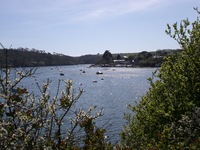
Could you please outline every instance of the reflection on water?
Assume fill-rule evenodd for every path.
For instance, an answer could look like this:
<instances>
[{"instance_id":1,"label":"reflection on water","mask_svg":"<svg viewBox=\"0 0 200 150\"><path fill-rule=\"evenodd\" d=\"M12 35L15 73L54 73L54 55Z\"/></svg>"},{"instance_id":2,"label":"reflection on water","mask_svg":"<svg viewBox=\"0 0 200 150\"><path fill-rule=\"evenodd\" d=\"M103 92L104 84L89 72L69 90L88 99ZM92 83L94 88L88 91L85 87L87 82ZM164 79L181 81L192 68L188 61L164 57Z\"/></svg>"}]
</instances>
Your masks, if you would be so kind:
<instances>
[{"instance_id":1,"label":"reflection on water","mask_svg":"<svg viewBox=\"0 0 200 150\"><path fill-rule=\"evenodd\" d=\"M118 134L121 130L125 124L125 120L123 118L124 113L130 112L127 108L127 104L134 104L134 102L140 100L140 97L145 94L149 87L149 84L147 80L148 77L151 77L152 73L157 68L90 68L86 65L80 65L76 66L71 66L49 67L42 67L38 68L34 76L29 78L25 79L21 84L25 87L30 91L39 92L35 82L37 82L41 85L49 79L53 81L50 87L50 92L54 97L58 84L58 80L63 79L65 80L72 79L74 84L73 83L74 90L75 88L78 93L79 87L85 91L78 101L77 106L82 108L86 110L93 105L97 106L97 110L104 109L104 115L96 120L96 125L100 127L104 126L108 128L107 136L112 137L112 142L116 142L120 138ZM99 75L95 73L100 70L103 74ZM65 75L59 76L61 71ZM65 85L61 85L61 90Z\"/></svg>"}]
</instances>

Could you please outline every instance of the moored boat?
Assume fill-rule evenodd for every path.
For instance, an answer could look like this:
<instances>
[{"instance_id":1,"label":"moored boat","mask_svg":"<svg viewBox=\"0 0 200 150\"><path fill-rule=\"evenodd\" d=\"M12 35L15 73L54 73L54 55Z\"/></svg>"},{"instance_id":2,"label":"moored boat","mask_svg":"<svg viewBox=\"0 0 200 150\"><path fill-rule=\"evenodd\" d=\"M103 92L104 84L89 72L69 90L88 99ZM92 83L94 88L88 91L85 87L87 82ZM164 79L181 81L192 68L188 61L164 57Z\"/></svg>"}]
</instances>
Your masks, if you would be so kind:
<instances>
[{"instance_id":1,"label":"moored boat","mask_svg":"<svg viewBox=\"0 0 200 150\"><path fill-rule=\"evenodd\" d=\"M104 74L100 71L97 71L96 73L97 75L102 74Z\"/></svg>"}]
</instances>

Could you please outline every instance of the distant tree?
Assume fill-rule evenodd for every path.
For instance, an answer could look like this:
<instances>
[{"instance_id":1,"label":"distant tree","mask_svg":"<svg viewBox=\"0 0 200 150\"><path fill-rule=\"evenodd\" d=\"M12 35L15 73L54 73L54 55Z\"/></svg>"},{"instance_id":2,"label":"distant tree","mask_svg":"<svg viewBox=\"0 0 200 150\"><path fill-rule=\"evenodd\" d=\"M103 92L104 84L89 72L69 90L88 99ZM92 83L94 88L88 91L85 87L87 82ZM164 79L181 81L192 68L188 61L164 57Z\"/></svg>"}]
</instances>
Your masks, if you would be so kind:
<instances>
[{"instance_id":1,"label":"distant tree","mask_svg":"<svg viewBox=\"0 0 200 150\"><path fill-rule=\"evenodd\" d=\"M120 60L121 59L121 55L119 53L117 56L117 60Z\"/></svg>"},{"instance_id":2,"label":"distant tree","mask_svg":"<svg viewBox=\"0 0 200 150\"><path fill-rule=\"evenodd\" d=\"M128 56L129 60L134 60L136 58L136 54L129 54Z\"/></svg>"},{"instance_id":3,"label":"distant tree","mask_svg":"<svg viewBox=\"0 0 200 150\"><path fill-rule=\"evenodd\" d=\"M138 54L138 57L142 59L147 59L153 56L152 55L152 54L146 51L142 51L142 52Z\"/></svg>"},{"instance_id":4,"label":"distant tree","mask_svg":"<svg viewBox=\"0 0 200 150\"><path fill-rule=\"evenodd\" d=\"M146 95L142 97L141 101L135 106L130 106L130 109L134 112L133 116L127 114L126 118L129 124L124 129L122 133L122 143L126 146L128 146L133 149L165 149L169 150L180 149L193 149L195 150L200 148L200 20L198 19L191 24L188 19L181 21L179 28L177 22L172 27L168 25L167 34L178 42L183 50L183 51L176 55L170 55L162 65L158 74L154 73L152 78L149 78L150 84L150 88ZM155 76L158 80L154 82L154 78ZM200 14L200 12L196 9L198 14Z\"/></svg>"},{"instance_id":5,"label":"distant tree","mask_svg":"<svg viewBox=\"0 0 200 150\"><path fill-rule=\"evenodd\" d=\"M110 54L109 50L106 50L103 55L102 57L105 62L107 63L111 63L113 59L113 57L111 53Z\"/></svg>"}]
</instances>

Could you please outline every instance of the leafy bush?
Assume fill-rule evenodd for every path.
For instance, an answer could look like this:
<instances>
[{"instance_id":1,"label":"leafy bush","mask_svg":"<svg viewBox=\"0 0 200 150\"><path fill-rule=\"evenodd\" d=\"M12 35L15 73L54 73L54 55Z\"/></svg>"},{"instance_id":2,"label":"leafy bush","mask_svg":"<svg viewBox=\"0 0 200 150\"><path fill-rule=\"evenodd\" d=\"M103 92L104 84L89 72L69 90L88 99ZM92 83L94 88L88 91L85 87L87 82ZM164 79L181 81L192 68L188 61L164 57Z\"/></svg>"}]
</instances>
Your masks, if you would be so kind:
<instances>
[{"instance_id":1,"label":"leafy bush","mask_svg":"<svg viewBox=\"0 0 200 150\"><path fill-rule=\"evenodd\" d=\"M178 28L178 23L175 23L172 27L168 24L167 34L178 42L183 50L177 55L172 55L168 57L159 70L159 72L153 74L152 78L149 78L151 87L147 93L136 106L130 106L130 108L133 112L134 115L125 115L128 123L121 134L123 145L128 146L132 149L196 149L200 148L200 22L198 17L193 23L190 23L188 19L181 21ZM154 82L154 76L158 79ZM197 8L197 14L200 14Z\"/></svg>"}]
</instances>

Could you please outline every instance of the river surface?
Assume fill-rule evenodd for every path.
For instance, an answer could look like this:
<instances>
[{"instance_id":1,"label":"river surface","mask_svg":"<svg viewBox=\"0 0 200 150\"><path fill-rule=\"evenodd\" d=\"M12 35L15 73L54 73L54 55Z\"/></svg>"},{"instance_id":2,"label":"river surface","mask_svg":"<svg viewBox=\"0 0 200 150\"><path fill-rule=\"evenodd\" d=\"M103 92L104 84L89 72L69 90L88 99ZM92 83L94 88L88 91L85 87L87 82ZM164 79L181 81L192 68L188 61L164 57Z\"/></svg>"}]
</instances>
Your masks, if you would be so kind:
<instances>
[{"instance_id":1,"label":"river surface","mask_svg":"<svg viewBox=\"0 0 200 150\"><path fill-rule=\"evenodd\" d=\"M156 68L93 68L89 68L89 65L76 65L72 66L46 67L39 67L34 75L34 78L26 79L22 82L23 86L35 92L38 92L38 88L34 85L35 81L40 83L40 85L48 79L52 80L50 88L51 94L55 95L57 88L58 80L62 79L69 80L69 79L73 80L73 87L77 93L80 87L84 92L80 98L77 103L77 108L80 107L86 110L91 106L97 106L96 111L103 109L103 115L96 122L96 126L102 127L106 122L107 130L106 135L109 137L111 142L116 142L120 140L119 132L121 131L126 122L124 118L124 113L128 113L130 112L127 107L129 103L130 104L134 105L135 101L139 101L142 95L146 93L149 87L149 83L147 79L152 76L152 72L156 70ZM100 70L103 74L99 75L95 73ZM61 71L65 75L60 76ZM85 71L85 73L82 72Z\"/></svg>"}]
</instances>

